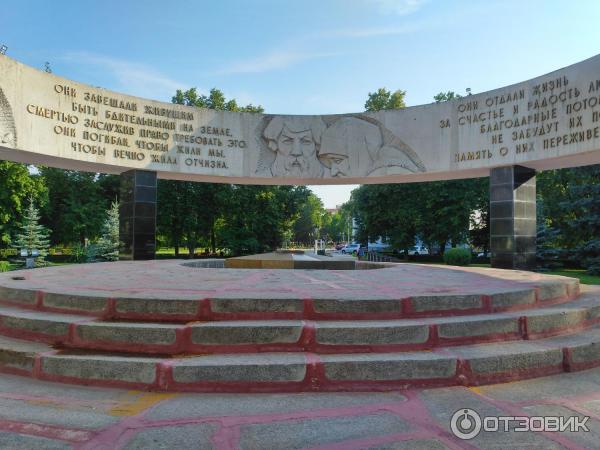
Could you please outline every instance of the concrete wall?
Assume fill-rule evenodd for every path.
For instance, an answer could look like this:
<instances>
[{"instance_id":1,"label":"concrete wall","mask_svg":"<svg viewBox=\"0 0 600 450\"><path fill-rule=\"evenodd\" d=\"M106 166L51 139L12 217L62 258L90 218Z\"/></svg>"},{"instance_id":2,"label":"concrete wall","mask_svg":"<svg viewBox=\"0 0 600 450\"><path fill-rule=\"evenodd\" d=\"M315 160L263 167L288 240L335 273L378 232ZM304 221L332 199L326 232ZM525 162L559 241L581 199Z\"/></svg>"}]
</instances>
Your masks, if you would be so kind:
<instances>
[{"instance_id":1,"label":"concrete wall","mask_svg":"<svg viewBox=\"0 0 600 450\"><path fill-rule=\"evenodd\" d=\"M444 103L412 107L403 110L325 116L286 116L222 112L174 105L125 95L71 81L21 64L0 54L0 158L80 170L119 173L133 169L155 170L160 178L258 184L335 184L401 182L486 176L491 168L518 164L535 170L600 163L600 56L522 83Z\"/></svg>"}]
</instances>

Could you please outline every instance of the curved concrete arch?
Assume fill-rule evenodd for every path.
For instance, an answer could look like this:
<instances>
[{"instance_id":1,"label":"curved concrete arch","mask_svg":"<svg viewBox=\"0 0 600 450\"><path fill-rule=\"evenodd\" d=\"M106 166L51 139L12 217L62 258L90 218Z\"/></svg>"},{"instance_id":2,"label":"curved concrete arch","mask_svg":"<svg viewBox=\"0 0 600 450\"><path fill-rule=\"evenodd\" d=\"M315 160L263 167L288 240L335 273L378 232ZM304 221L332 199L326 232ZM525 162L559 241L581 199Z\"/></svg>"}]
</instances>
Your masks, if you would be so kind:
<instances>
[{"instance_id":1,"label":"curved concrete arch","mask_svg":"<svg viewBox=\"0 0 600 450\"><path fill-rule=\"evenodd\" d=\"M494 167L522 165L536 170L600 163L600 55L540 77L513 85L447 102L372 113L312 116L272 115L227 112L187 107L129 96L75 82L37 70L0 55L0 158L72 169L112 173L136 169L155 171L160 178L247 184L331 184L404 182L484 176Z\"/></svg>"}]
</instances>

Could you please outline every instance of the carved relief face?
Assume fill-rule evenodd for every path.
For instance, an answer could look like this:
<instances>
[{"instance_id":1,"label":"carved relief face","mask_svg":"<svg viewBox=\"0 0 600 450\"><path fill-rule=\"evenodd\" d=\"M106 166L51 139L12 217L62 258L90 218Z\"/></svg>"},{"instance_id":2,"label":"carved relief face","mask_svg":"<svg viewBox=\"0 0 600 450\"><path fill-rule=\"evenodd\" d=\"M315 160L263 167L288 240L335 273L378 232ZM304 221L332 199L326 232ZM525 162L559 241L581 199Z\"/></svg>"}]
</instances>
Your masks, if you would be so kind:
<instances>
[{"instance_id":1,"label":"carved relief face","mask_svg":"<svg viewBox=\"0 0 600 450\"><path fill-rule=\"evenodd\" d=\"M12 147L16 146L16 140L14 123L12 113L10 106L3 93L2 89L0 89L0 145L4 145L8 147Z\"/></svg>"},{"instance_id":2,"label":"carved relief face","mask_svg":"<svg viewBox=\"0 0 600 450\"><path fill-rule=\"evenodd\" d=\"M12 132L5 132L2 130L0 130L0 143L8 144L12 145L14 140L14 136Z\"/></svg>"},{"instance_id":3,"label":"carved relief face","mask_svg":"<svg viewBox=\"0 0 600 450\"><path fill-rule=\"evenodd\" d=\"M316 145L310 129L297 132L290 130L285 124L277 140L277 155L272 170L274 176L321 176L322 172L322 167L316 156Z\"/></svg>"},{"instance_id":4,"label":"carved relief face","mask_svg":"<svg viewBox=\"0 0 600 450\"><path fill-rule=\"evenodd\" d=\"M329 167L331 177L344 177L350 175L350 166L349 159L347 155L335 154L327 154L326 157L327 161L326 166Z\"/></svg>"}]
</instances>

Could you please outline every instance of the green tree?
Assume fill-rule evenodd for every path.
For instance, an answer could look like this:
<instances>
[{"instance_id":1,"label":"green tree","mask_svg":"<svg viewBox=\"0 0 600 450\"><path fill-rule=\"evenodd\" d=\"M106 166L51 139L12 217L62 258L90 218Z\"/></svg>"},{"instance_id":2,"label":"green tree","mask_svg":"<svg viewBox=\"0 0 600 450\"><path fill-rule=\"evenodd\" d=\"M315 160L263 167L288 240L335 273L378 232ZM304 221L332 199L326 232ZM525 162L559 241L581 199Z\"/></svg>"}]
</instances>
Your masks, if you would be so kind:
<instances>
[{"instance_id":1,"label":"green tree","mask_svg":"<svg viewBox=\"0 0 600 450\"><path fill-rule=\"evenodd\" d=\"M436 103L439 103L456 99L462 97L461 95L456 93L453 91L449 91L447 92L441 92L437 94L433 97Z\"/></svg>"},{"instance_id":2,"label":"green tree","mask_svg":"<svg viewBox=\"0 0 600 450\"><path fill-rule=\"evenodd\" d=\"M47 191L39 176L30 174L27 165L4 161L0 161L0 248L5 248L9 246L11 242L11 237L15 234L18 229L18 224L22 222L23 215L26 209L27 200L32 198L36 201L41 204L47 200Z\"/></svg>"},{"instance_id":3,"label":"green tree","mask_svg":"<svg viewBox=\"0 0 600 450\"><path fill-rule=\"evenodd\" d=\"M244 112L263 113L264 109L261 105L257 106L250 104L242 107L238 106L235 99L227 100L223 92L216 88L211 89L208 95L199 95L196 88L191 88L185 91L177 90L175 96L172 97L172 103L203 108L236 112Z\"/></svg>"},{"instance_id":4,"label":"green tree","mask_svg":"<svg viewBox=\"0 0 600 450\"><path fill-rule=\"evenodd\" d=\"M326 212L323 218L322 234L334 242L341 242L344 240L344 236L347 229L348 217L341 209L334 212Z\"/></svg>"},{"instance_id":5,"label":"green tree","mask_svg":"<svg viewBox=\"0 0 600 450\"><path fill-rule=\"evenodd\" d=\"M457 245L468 241L469 235L470 220L474 211L487 211L489 184L487 177L473 179L440 181L418 184L419 192L419 215L420 219L418 234L430 249L437 248L442 255L447 244L451 243L453 247ZM486 229L486 225L481 223L479 232Z\"/></svg>"},{"instance_id":6,"label":"green tree","mask_svg":"<svg viewBox=\"0 0 600 450\"><path fill-rule=\"evenodd\" d=\"M294 222L294 235L293 240L300 243L311 246L315 239L320 239L322 234L321 230L325 214L325 210L321 200L313 193L309 191L305 201L300 208L298 219Z\"/></svg>"},{"instance_id":7,"label":"green tree","mask_svg":"<svg viewBox=\"0 0 600 450\"><path fill-rule=\"evenodd\" d=\"M229 248L233 255L252 253L258 253L273 250L280 246L290 234L295 221L299 216L300 209L310 192L306 187L280 186L243 186L233 185L230 200L230 205L222 221L220 231L223 242L223 246Z\"/></svg>"},{"instance_id":8,"label":"green tree","mask_svg":"<svg viewBox=\"0 0 600 450\"><path fill-rule=\"evenodd\" d=\"M30 202L25 214L23 223L20 229L20 233L17 234L13 242L13 247L20 251L25 249L28 255L34 256L34 252L38 252L34 259L37 266L45 264L44 258L47 254L49 246L49 232L44 226L39 223L40 215L38 209L35 207L33 198L30 198Z\"/></svg>"},{"instance_id":9,"label":"green tree","mask_svg":"<svg viewBox=\"0 0 600 450\"><path fill-rule=\"evenodd\" d=\"M111 208L107 212L107 216L103 225L102 234L97 243L97 255L102 259L109 261L117 261L119 257L120 238L119 237L119 203L115 201L111 204Z\"/></svg>"},{"instance_id":10,"label":"green tree","mask_svg":"<svg viewBox=\"0 0 600 450\"><path fill-rule=\"evenodd\" d=\"M466 241L469 236L470 220L475 210L485 211L479 216L486 218L488 193L487 179L475 179L387 185L364 185L353 191L350 204L358 227L358 236L361 242L372 241L380 237L387 238L394 248L406 250L414 245L415 240L418 236L430 249L437 248L442 254L447 243L457 244ZM374 93L369 93L365 107L369 112L383 109L404 108L405 91L397 91L393 94L385 89L380 89ZM451 91L434 96L436 101L446 101L458 96ZM478 235L487 233L486 222L479 224Z\"/></svg>"},{"instance_id":11,"label":"green tree","mask_svg":"<svg viewBox=\"0 0 600 450\"><path fill-rule=\"evenodd\" d=\"M353 191L348 205L357 226L357 239L362 242L374 241L381 237L388 241L395 249L406 250L414 245L420 221L418 197L418 186L414 184L383 184L381 185L363 185Z\"/></svg>"},{"instance_id":12,"label":"green tree","mask_svg":"<svg viewBox=\"0 0 600 450\"><path fill-rule=\"evenodd\" d=\"M598 239L600 232L598 214L600 206L597 202L600 183L600 164L582 167L543 171L536 173L537 193L537 260L543 266L549 268L559 267L569 260L593 273L600 273L600 243Z\"/></svg>"},{"instance_id":13,"label":"green tree","mask_svg":"<svg viewBox=\"0 0 600 450\"><path fill-rule=\"evenodd\" d=\"M573 246L574 252L573 257L584 266L590 274L600 275L600 165L577 168L576 172L579 176L578 180L567 187L571 201L562 203L562 209L568 211L573 218L567 226L566 235L572 235L568 239Z\"/></svg>"},{"instance_id":14,"label":"green tree","mask_svg":"<svg viewBox=\"0 0 600 450\"><path fill-rule=\"evenodd\" d=\"M105 216L105 212L116 194L105 181L115 179L100 176L94 173L83 172L41 167L40 172L43 180L48 190L48 201L42 212L43 224L52 225L52 232L51 239L54 244L76 244L85 245L86 240L94 240L100 235ZM104 195L113 194L112 200Z\"/></svg>"},{"instance_id":15,"label":"green tree","mask_svg":"<svg viewBox=\"0 0 600 450\"><path fill-rule=\"evenodd\" d=\"M393 93L384 88L380 88L375 92L368 94L368 98L365 104L365 110L370 112L375 111L394 109L400 109L406 107L405 100L406 91L397 90Z\"/></svg>"},{"instance_id":16,"label":"green tree","mask_svg":"<svg viewBox=\"0 0 600 450\"><path fill-rule=\"evenodd\" d=\"M186 195L182 191L189 186L186 182L159 179L157 189L157 202L160 206L157 212L157 239L161 241L166 245L174 247L176 257L180 256L180 248L184 242L184 238L183 223L186 212L185 207L185 201Z\"/></svg>"},{"instance_id":17,"label":"green tree","mask_svg":"<svg viewBox=\"0 0 600 450\"><path fill-rule=\"evenodd\" d=\"M179 256L179 247L185 243L191 257L198 245L209 247L214 254L219 245L226 245L224 234L231 238L244 241L245 238L233 235L226 222L231 219L230 209L240 202L233 198L241 192L228 184L186 182L182 181L158 180L158 200L161 205L157 218L158 230L162 239L175 247L176 256ZM196 88L185 90L177 90L172 99L173 103L202 108L240 112L263 112L263 107L253 105L239 106L235 100L227 100L223 92L215 88L211 89L208 95L199 95ZM248 245L235 245L236 249L246 248ZM253 248L261 246L257 241Z\"/></svg>"}]
</instances>

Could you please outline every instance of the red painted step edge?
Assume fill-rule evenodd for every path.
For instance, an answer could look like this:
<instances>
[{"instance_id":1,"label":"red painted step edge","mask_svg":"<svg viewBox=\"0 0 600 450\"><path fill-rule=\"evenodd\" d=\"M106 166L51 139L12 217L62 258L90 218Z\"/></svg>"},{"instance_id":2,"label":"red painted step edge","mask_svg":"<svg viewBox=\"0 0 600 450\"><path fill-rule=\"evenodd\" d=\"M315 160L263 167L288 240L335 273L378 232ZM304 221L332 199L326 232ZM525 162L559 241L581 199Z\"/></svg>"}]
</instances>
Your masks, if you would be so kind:
<instances>
[{"instance_id":1,"label":"red painted step edge","mask_svg":"<svg viewBox=\"0 0 600 450\"><path fill-rule=\"evenodd\" d=\"M279 352L311 352L323 354L348 353L386 353L430 350L440 347L448 347L473 344L521 340L531 340L574 333L588 328L600 323L600 318L582 320L578 324L548 329L543 332L531 333L528 329L527 316L517 317L519 331L515 333L490 333L483 335L448 338L440 337L437 324L429 324L429 335L427 341L420 343L394 344L326 344L317 342L317 329L315 321L303 321L299 339L292 343L240 344L198 344L192 342L192 327L188 324L178 325L175 329L175 342L168 344L133 343L129 341L83 340L77 332L77 326L94 321L91 319L71 323L66 334L57 335L5 327L0 314L0 335L23 340L41 342L60 348L82 349L123 353L138 353L167 355L188 354L225 354Z\"/></svg>"},{"instance_id":2,"label":"red painted step edge","mask_svg":"<svg viewBox=\"0 0 600 450\"><path fill-rule=\"evenodd\" d=\"M474 374L470 368L469 361L457 359L455 374L447 378L402 379L394 380L355 380L331 380L326 377L324 366L319 356L311 353L306 354L306 371L303 380L296 382L205 382L181 383L174 380L172 369L173 360L165 360L157 363L155 379L152 383L139 383L116 380L98 380L48 374L43 372L41 362L45 354L36 355L34 369L30 371L0 365L0 372L28 376L39 379L72 384L159 391L182 392L227 392L231 393L320 392L351 391L373 392L422 387L433 387L461 385L466 386L473 386L520 380L550 375L562 372L577 371L600 366L600 359L592 360L582 364L573 364L569 347L562 348L563 360L561 364L522 370L489 374Z\"/></svg>"}]
</instances>

